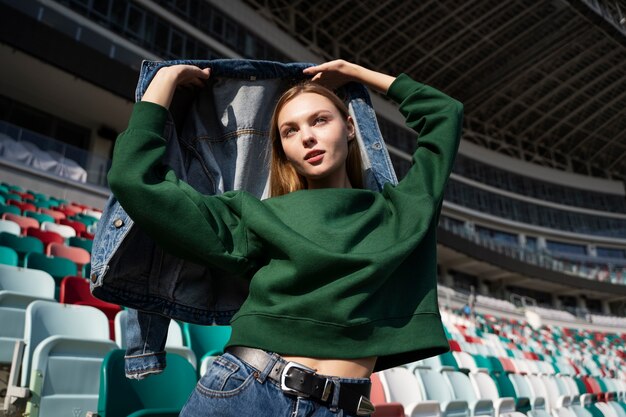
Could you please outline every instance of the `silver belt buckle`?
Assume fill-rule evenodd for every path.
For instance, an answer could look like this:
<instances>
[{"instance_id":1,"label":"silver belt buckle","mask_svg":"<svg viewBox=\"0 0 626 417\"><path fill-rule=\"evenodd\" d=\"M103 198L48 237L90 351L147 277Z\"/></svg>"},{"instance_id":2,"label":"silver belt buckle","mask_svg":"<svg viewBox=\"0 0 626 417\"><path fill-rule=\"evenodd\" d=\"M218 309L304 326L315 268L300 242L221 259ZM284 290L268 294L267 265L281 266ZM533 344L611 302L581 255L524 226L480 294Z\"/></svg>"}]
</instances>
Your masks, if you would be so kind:
<instances>
[{"instance_id":1,"label":"silver belt buckle","mask_svg":"<svg viewBox=\"0 0 626 417\"><path fill-rule=\"evenodd\" d=\"M306 394L294 389L288 387L285 385L287 372L292 368L296 368L304 370L314 374L316 370L295 362L288 362L283 369L281 376L280 381L281 390L286 393L300 396L305 398L310 396Z\"/></svg>"}]
</instances>

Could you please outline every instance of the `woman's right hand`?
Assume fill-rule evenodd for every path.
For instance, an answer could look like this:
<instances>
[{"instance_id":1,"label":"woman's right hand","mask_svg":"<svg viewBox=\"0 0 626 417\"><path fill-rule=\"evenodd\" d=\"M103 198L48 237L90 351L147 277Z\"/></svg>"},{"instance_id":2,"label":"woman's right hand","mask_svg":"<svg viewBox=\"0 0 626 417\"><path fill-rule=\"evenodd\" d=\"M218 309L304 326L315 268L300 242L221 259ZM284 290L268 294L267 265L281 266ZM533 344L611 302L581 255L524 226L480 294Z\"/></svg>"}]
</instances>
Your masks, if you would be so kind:
<instances>
[{"instance_id":1,"label":"woman's right hand","mask_svg":"<svg viewBox=\"0 0 626 417\"><path fill-rule=\"evenodd\" d=\"M210 68L206 68L202 69L196 66L190 65L184 65L176 65L164 67L158 70L145 92L141 101L151 102L169 108L172 98L177 87L182 86L196 86L200 87L204 86L204 81L208 79L210 75Z\"/></svg>"}]
</instances>

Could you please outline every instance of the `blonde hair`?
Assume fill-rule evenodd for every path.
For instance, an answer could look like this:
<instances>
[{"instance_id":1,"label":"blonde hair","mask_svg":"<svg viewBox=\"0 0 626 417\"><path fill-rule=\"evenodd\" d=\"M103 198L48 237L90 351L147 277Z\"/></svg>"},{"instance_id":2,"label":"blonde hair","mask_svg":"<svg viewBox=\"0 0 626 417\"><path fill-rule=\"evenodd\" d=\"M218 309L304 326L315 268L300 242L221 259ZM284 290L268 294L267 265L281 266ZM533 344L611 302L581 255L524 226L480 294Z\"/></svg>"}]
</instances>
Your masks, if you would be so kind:
<instances>
[{"instance_id":1,"label":"blonde hair","mask_svg":"<svg viewBox=\"0 0 626 417\"><path fill-rule=\"evenodd\" d=\"M278 123L278 116L284 105L299 95L305 93L314 93L325 97L330 100L340 113L346 124L349 116L348 109L341 99L330 90L318 84L310 82L305 82L296 85L289 89L281 96L276 105L270 123L270 137L272 145L272 151L270 167L270 196L275 197L308 188L307 179L297 172L287 158L282 145ZM348 153L346 161L346 172L352 188L363 188L362 162L358 142L355 138L348 142Z\"/></svg>"}]
</instances>

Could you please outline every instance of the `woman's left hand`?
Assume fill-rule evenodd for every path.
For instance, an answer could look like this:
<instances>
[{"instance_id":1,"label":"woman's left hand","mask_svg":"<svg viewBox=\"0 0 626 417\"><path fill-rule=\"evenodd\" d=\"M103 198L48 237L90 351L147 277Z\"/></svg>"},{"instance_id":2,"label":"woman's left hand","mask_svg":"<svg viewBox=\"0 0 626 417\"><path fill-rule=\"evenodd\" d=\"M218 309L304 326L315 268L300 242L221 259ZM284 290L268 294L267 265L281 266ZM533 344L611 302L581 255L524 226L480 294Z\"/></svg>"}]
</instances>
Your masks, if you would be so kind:
<instances>
[{"instance_id":1,"label":"woman's left hand","mask_svg":"<svg viewBox=\"0 0 626 417\"><path fill-rule=\"evenodd\" d=\"M369 87L385 94L395 78L385 74L368 69L356 64L343 60L334 60L319 65L307 68L303 70L304 74L313 76L312 81L317 82L330 89L335 89L351 81L361 82Z\"/></svg>"},{"instance_id":2,"label":"woman's left hand","mask_svg":"<svg viewBox=\"0 0 626 417\"><path fill-rule=\"evenodd\" d=\"M357 81L358 73L358 67L357 65L344 60L334 60L315 66L304 69L302 73L313 76L312 81L317 82L330 89L336 89L349 82L353 81Z\"/></svg>"}]
</instances>

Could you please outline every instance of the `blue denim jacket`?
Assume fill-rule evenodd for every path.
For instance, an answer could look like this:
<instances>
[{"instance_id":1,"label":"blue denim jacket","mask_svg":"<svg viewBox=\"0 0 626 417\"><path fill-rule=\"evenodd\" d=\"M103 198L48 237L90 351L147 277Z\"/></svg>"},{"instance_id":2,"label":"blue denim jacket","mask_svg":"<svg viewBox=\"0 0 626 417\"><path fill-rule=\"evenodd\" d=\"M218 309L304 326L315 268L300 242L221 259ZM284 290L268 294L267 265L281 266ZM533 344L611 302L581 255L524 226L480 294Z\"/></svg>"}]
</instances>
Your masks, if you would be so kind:
<instances>
[{"instance_id":1,"label":"blue denim jacket","mask_svg":"<svg viewBox=\"0 0 626 417\"><path fill-rule=\"evenodd\" d=\"M135 97L139 101L153 77L161 67L178 64L191 64L212 69L207 88L200 90L178 89L170 107L170 116L163 136L168 140L166 160L180 178L204 194L217 194L236 189L243 189L261 198L267 197L269 170L269 122L274 105L282 93L294 83L306 78L301 71L312 64L243 60L223 60L201 61L178 60L163 62L143 61ZM165 365L164 347L170 318L192 323L227 325L247 296L249 280L175 257L163 251L142 231L137 227L112 195L107 203L95 237L91 263L91 290L96 297L131 308L127 328L126 372L128 377L139 378L161 371ZM386 182L397 182L366 88L359 83L349 83L338 93L347 103L354 121L363 159L365 186L379 192ZM240 140L237 131L243 129L257 130L259 141Z\"/></svg>"}]
</instances>

